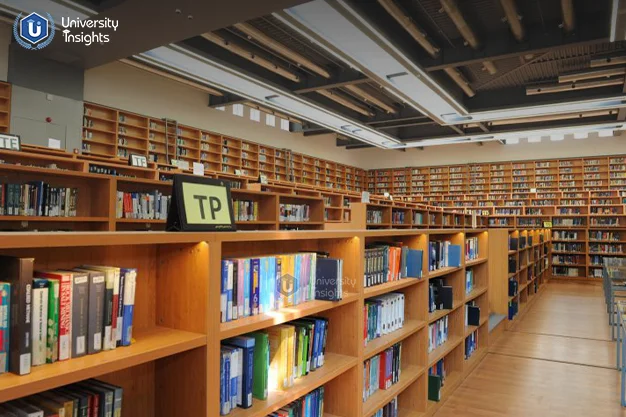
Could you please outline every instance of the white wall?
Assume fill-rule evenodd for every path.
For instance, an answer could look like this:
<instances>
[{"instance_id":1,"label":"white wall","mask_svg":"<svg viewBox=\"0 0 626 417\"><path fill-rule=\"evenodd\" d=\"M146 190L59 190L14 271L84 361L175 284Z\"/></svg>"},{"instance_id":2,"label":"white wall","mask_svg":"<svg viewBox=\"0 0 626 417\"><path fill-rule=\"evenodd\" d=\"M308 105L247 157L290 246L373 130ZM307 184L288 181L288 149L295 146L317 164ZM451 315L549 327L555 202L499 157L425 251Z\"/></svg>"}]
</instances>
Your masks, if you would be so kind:
<instances>
[{"instance_id":1,"label":"white wall","mask_svg":"<svg viewBox=\"0 0 626 417\"><path fill-rule=\"evenodd\" d=\"M158 118L165 117L179 121L179 123L276 147L283 147L312 156L352 165L359 166L358 154L335 146L335 134L308 137L264 125L264 115L260 123L250 121L247 109L243 117L235 116L228 112L216 110L208 107L208 94L177 82L119 63L112 63L85 72L85 83L84 100Z\"/></svg>"},{"instance_id":2,"label":"white wall","mask_svg":"<svg viewBox=\"0 0 626 417\"><path fill-rule=\"evenodd\" d=\"M376 149L364 149L351 151L356 153L360 162L359 166L367 169L395 167L443 165L482 162L576 157L617 154L626 154L626 132L621 136L606 138L600 138L595 135L590 135L587 139L579 140L568 137L563 141L553 142L546 137L542 139L542 143L529 143L521 139L519 144L509 145L502 145L497 142L486 142L482 147L475 144L439 146L426 147L423 151L415 149L409 149L405 152L393 151L384 151Z\"/></svg>"}]
</instances>

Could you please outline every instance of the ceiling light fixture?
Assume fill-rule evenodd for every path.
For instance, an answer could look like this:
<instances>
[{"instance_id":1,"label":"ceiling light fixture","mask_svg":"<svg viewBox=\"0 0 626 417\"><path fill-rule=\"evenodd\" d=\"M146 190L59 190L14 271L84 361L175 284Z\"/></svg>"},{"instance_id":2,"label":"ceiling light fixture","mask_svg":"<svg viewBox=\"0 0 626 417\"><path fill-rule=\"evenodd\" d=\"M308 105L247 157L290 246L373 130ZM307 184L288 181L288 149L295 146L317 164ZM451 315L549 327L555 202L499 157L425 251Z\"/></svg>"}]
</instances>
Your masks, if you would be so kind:
<instances>
[{"instance_id":1,"label":"ceiling light fixture","mask_svg":"<svg viewBox=\"0 0 626 417\"><path fill-rule=\"evenodd\" d=\"M519 144L519 138L508 138L510 139L505 139L505 143L508 145L515 144Z\"/></svg>"},{"instance_id":2,"label":"ceiling light fixture","mask_svg":"<svg viewBox=\"0 0 626 417\"><path fill-rule=\"evenodd\" d=\"M341 133L374 146L385 148L391 145L401 143L394 137L378 131L357 121L325 108L307 99L275 86L268 84L257 78L176 45L171 45L154 49L135 56L138 60L188 78L237 95L250 101L316 124L330 130Z\"/></svg>"},{"instance_id":3,"label":"ceiling light fixture","mask_svg":"<svg viewBox=\"0 0 626 417\"><path fill-rule=\"evenodd\" d=\"M613 137L613 130L611 129L604 129L606 130L602 130L598 131L598 136L604 138Z\"/></svg>"},{"instance_id":4,"label":"ceiling light fixture","mask_svg":"<svg viewBox=\"0 0 626 417\"><path fill-rule=\"evenodd\" d=\"M532 136L528 136L528 142L531 143L540 143L542 138L540 135L530 135Z\"/></svg>"},{"instance_id":5,"label":"ceiling light fixture","mask_svg":"<svg viewBox=\"0 0 626 417\"><path fill-rule=\"evenodd\" d=\"M588 132L576 132L573 134L574 138L575 139L587 139L588 137Z\"/></svg>"},{"instance_id":6,"label":"ceiling light fixture","mask_svg":"<svg viewBox=\"0 0 626 417\"><path fill-rule=\"evenodd\" d=\"M565 139L565 135L563 134L554 134L550 135L550 140L553 141L561 141Z\"/></svg>"}]
</instances>

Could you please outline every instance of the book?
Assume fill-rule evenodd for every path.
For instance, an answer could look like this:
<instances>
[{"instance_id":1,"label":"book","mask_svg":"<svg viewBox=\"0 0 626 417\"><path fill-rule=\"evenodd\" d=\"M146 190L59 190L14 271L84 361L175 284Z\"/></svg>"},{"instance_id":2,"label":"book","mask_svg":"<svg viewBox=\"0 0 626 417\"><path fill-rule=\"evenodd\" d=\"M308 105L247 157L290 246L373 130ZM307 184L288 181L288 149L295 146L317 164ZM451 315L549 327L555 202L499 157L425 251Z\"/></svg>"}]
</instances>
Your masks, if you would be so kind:
<instances>
[{"instance_id":1,"label":"book","mask_svg":"<svg viewBox=\"0 0 626 417\"><path fill-rule=\"evenodd\" d=\"M231 381L230 374L230 352L222 347L221 351L220 362L220 415L226 415L230 413L231 408L230 385Z\"/></svg>"},{"instance_id":2,"label":"book","mask_svg":"<svg viewBox=\"0 0 626 417\"><path fill-rule=\"evenodd\" d=\"M132 336L134 313L135 298L137 281L137 268L122 268L120 271L120 282L122 282L122 275L124 279L123 293L121 293L120 304L122 307L121 335L120 346L130 346L132 342Z\"/></svg>"},{"instance_id":3,"label":"book","mask_svg":"<svg viewBox=\"0 0 626 417\"><path fill-rule=\"evenodd\" d=\"M58 338L58 348L57 346L58 355L53 351L51 357L46 360L49 364L57 360L61 361L68 360L71 356L71 352L72 310L72 290L73 286L71 273L60 271L36 271L35 276L51 280L57 280L59 284L59 315Z\"/></svg>"},{"instance_id":4,"label":"book","mask_svg":"<svg viewBox=\"0 0 626 417\"><path fill-rule=\"evenodd\" d=\"M325 258L319 257L317 260L315 282L315 299L329 301L337 301L342 300L343 260L339 259Z\"/></svg>"},{"instance_id":5,"label":"book","mask_svg":"<svg viewBox=\"0 0 626 417\"><path fill-rule=\"evenodd\" d=\"M9 371L19 375L29 374L31 369L32 357L31 314L32 285L34 258L21 258L6 256L0 256L0 269L3 273L5 278L11 285L11 294L10 299L11 303L10 328Z\"/></svg>"},{"instance_id":6,"label":"book","mask_svg":"<svg viewBox=\"0 0 626 417\"><path fill-rule=\"evenodd\" d=\"M7 282L0 282L0 374L5 373L9 371L9 353L10 347L9 343L10 335L10 309L11 305L10 301L11 291L11 285Z\"/></svg>"},{"instance_id":7,"label":"book","mask_svg":"<svg viewBox=\"0 0 626 417\"><path fill-rule=\"evenodd\" d=\"M58 359L58 341L59 331L60 289L60 283L58 279L47 279L48 283L48 307L47 328L46 351L46 363L55 363Z\"/></svg>"},{"instance_id":8,"label":"book","mask_svg":"<svg viewBox=\"0 0 626 417\"><path fill-rule=\"evenodd\" d=\"M105 290L105 276L103 272L99 271L88 271L88 314L87 337L87 353L90 354L96 353L101 351L103 347L103 330L104 312Z\"/></svg>"},{"instance_id":9,"label":"book","mask_svg":"<svg viewBox=\"0 0 626 417\"><path fill-rule=\"evenodd\" d=\"M438 402L441 400L441 394L442 380L441 376L437 375L428 375L428 400Z\"/></svg>"},{"instance_id":10,"label":"book","mask_svg":"<svg viewBox=\"0 0 626 417\"><path fill-rule=\"evenodd\" d=\"M103 346L103 350L111 350L116 348L117 342L117 317L119 298L119 291L120 269L112 267L84 265L76 269L87 272L92 270L105 272L105 301L104 318L103 323L104 327Z\"/></svg>"},{"instance_id":11,"label":"book","mask_svg":"<svg viewBox=\"0 0 626 417\"><path fill-rule=\"evenodd\" d=\"M122 412L123 400L123 388L119 386L114 385L101 381L95 379L91 379L87 381L93 386L98 386L104 389L109 391L113 393L113 398L112 417L121 417Z\"/></svg>"},{"instance_id":12,"label":"book","mask_svg":"<svg viewBox=\"0 0 626 417\"><path fill-rule=\"evenodd\" d=\"M48 311L48 280L35 277L32 284L32 297L31 301L32 305L31 309L32 313L31 330L32 328L32 365L35 366L41 365L46 363L47 333Z\"/></svg>"},{"instance_id":13,"label":"book","mask_svg":"<svg viewBox=\"0 0 626 417\"><path fill-rule=\"evenodd\" d=\"M263 400L267 399L269 387L269 377L270 353L269 337L267 333L263 332L254 332L246 335L255 339L255 347L253 357L253 375L252 394L253 398Z\"/></svg>"},{"instance_id":14,"label":"book","mask_svg":"<svg viewBox=\"0 0 626 417\"><path fill-rule=\"evenodd\" d=\"M71 321L72 325L71 330L71 358L84 356L87 352L88 321L89 295L88 297L89 286L87 273L78 271L72 272L67 271L71 275L72 289L72 302Z\"/></svg>"},{"instance_id":15,"label":"book","mask_svg":"<svg viewBox=\"0 0 626 417\"><path fill-rule=\"evenodd\" d=\"M224 345L236 347L241 349L240 368L238 372L239 377L237 389L236 406L243 408L248 408L252 407L253 387L254 361L255 343L256 341L254 337L246 336L240 336L226 340Z\"/></svg>"},{"instance_id":16,"label":"book","mask_svg":"<svg viewBox=\"0 0 626 417\"><path fill-rule=\"evenodd\" d=\"M371 357L363 362L363 402L367 401L370 397L380 390L386 390L395 384L398 383L401 375L401 369L400 365L401 361L402 343L398 343Z\"/></svg>"}]
</instances>

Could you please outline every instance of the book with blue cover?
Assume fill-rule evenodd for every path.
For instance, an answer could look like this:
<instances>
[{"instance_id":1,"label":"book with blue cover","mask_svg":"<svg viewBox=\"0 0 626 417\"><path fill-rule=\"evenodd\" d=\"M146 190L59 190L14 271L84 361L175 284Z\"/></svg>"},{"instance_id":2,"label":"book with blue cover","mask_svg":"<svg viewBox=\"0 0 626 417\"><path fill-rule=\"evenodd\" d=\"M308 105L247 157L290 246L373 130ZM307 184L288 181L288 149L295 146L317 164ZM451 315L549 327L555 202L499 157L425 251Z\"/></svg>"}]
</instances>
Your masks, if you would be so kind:
<instances>
[{"instance_id":1,"label":"book with blue cover","mask_svg":"<svg viewBox=\"0 0 626 417\"><path fill-rule=\"evenodd\" d=\"M246 336L239 336L225 341L225 345L233 346L241 349L242 357L238 359L241 361L241 368L238 373L239 378L237 382L237 395L236 406L243 408L250 408L252 405L253 389L254 365L255 343L256 341L254 337Z\"/></svg>"},{"instance_id":2,"label":"book with blue cover","mask_svg":"<svg viewBox=\"0 0 626 417\"><path fill-rule=\"evenodd\" d=\"M319 257L317 260L315 283L315 299L329 301L337 301L342 299L342 287L343 265L343 260L337 259Z\"/></svg>"}]
</instances>

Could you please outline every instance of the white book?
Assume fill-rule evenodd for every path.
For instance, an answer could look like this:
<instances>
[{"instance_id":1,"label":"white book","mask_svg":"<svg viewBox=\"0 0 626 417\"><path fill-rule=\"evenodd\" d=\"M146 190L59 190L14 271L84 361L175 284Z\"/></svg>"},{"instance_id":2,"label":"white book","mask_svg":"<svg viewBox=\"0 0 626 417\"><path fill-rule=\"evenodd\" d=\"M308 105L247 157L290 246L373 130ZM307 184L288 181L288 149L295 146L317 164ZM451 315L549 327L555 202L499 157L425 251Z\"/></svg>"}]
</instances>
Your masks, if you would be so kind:
<instances>
[{"instance_id":1,"label":"white book","mask_svg":"<svg viewBox=\"0 0 626 417\"><path fill-rule=\"evenodd\" d=\"M32 295L32 320L31 324L32 328L32 365L35 366L46 364L47 321L48 317L48 293L47 280L45 288L33 286ZM46 280L35 280L40 282Z\"/></svg>"}]
</instances>

